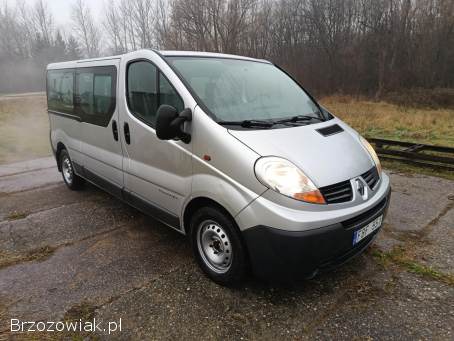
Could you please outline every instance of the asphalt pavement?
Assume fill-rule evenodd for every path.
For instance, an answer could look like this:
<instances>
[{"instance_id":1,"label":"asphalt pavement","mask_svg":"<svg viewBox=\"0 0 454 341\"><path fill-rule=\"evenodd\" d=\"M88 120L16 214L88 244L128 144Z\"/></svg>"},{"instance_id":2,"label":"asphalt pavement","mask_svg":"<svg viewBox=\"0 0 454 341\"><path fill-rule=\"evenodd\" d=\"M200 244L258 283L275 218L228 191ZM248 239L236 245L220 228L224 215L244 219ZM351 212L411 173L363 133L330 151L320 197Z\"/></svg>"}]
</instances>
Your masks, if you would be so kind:
<instances>
[{"instance_id":1,"label":"asphalt pavement","mask_svg":"<svg viewBox=\"0 0 454 341\"><path fill-rule=\"evenodd\" d=\"M144 215L91 185L87 185L83 191L73 192L66 188L51 157L0 166L0 339L59 339L63 338L166 339L274 340L283 338L310 340L364 339L368 340L425 339L454 340L454 182L439 178L390 172L393 189L391 205L382 230L373 245L363 254L337 270L303 282L279 285L262 282L251 277L240 287L232 289L219 286L205 277L197 267L185 237ZM25 321L56 321L89 320L94 318L100 321L121 321L121 331L108 332L10 332L10 319Z\"/></svg>"}]
</instances>

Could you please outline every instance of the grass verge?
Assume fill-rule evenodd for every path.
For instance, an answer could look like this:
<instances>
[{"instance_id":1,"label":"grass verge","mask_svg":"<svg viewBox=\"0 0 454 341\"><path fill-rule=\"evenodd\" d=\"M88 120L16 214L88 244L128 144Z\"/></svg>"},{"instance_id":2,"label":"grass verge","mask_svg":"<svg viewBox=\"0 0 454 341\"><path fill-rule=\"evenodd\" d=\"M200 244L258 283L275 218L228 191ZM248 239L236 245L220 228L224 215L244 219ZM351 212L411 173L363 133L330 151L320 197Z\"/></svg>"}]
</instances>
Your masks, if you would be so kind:
<instances>
[{"instance_id":1,"label":"grass verge","mask_svg":"<svg viewBox=\"0 0 454 341\"><path fill-rule=\"evenodd\" d=\"M402 106L381 101L374 101L362 98L354 98L350 96L330 96L322 99L321 103L329 109L334 114L346 122L363 135L380 138L454 147L454 109L439 109Z\"/></svg>"}]
</instances>

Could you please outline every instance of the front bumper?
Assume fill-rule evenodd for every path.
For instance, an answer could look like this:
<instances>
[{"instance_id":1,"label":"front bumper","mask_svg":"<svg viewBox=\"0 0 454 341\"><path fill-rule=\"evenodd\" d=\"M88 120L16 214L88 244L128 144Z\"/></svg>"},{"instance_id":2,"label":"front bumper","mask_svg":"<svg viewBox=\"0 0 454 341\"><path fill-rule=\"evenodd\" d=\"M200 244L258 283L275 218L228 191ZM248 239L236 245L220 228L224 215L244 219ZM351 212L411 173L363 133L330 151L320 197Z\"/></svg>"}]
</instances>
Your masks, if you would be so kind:
<instances>
[{"instance_id":1,"label":"front bumper","mask_svg":"<svg viewBox=\"0 0 454 341\"><path fill-rule=\"evenodd\" d=\"M381 215L386 215L390 200L391 190L388 186L388 192L380 201L366 211L358 215L338 223L316 229L300 231L291 231L269 227L261 225L246 229L243 233L249 252L250 258L254 272L259 277L268 279L272 278L280 280L297 279L310 277L320 271L331 269L340 265L364 251L374 239L380 228L353 246L353 232L366 225Z\"/></svg>"}]
</instances>

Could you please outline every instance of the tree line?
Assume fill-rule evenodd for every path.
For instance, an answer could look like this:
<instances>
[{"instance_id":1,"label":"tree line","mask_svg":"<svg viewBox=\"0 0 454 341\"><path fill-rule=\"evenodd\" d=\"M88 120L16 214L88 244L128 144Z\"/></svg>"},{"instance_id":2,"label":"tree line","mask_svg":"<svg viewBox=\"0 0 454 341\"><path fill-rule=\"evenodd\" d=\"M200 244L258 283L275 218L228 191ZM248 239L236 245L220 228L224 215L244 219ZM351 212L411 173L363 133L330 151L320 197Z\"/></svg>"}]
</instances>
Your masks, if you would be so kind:
<instances>
[{"instance_id":1,"label":"tree line","mask_svg":"<svg viewBox=\"0 0 454 341\"><path fill-rule=\"evenodd\" d=\"M124 53L143 48L193 50L229 53L268 59L288 70L309 89L319 95L335 93L362 94L379 98L387 92L415 88L454 88L454 1L450 0L113 0L105 3L102 15L94 16L87 0L73 0L71 21L64 32L57 28L52 14L43 0L37 0L32 4L18 1L14 7L5 2L0 9L0 92L43 89L43 70L49 62Z\"/></svg>"}]
</instances>

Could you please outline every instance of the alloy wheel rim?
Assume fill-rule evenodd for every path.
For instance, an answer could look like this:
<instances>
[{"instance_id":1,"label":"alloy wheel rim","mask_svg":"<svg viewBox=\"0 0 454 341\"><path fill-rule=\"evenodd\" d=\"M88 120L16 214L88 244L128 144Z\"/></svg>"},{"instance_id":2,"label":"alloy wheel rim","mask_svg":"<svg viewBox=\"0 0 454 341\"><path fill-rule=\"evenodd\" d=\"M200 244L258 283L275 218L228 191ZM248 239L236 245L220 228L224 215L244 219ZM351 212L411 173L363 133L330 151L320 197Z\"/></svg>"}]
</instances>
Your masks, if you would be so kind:
<instances>
[{"instance_id":1,"label":"alloy wheel rim","mask_svg":"<svg viewBox=\"0 0 454 341\"><path fill-rule=\"evenodd\" d=\"M201 256L206 265L213 271L220 274L228 271L232 263L233 256L231 243L229 237L221 225L211 220L207 220L198 225L197 239L198 249Z\"/></svg>"}]
</instances>

